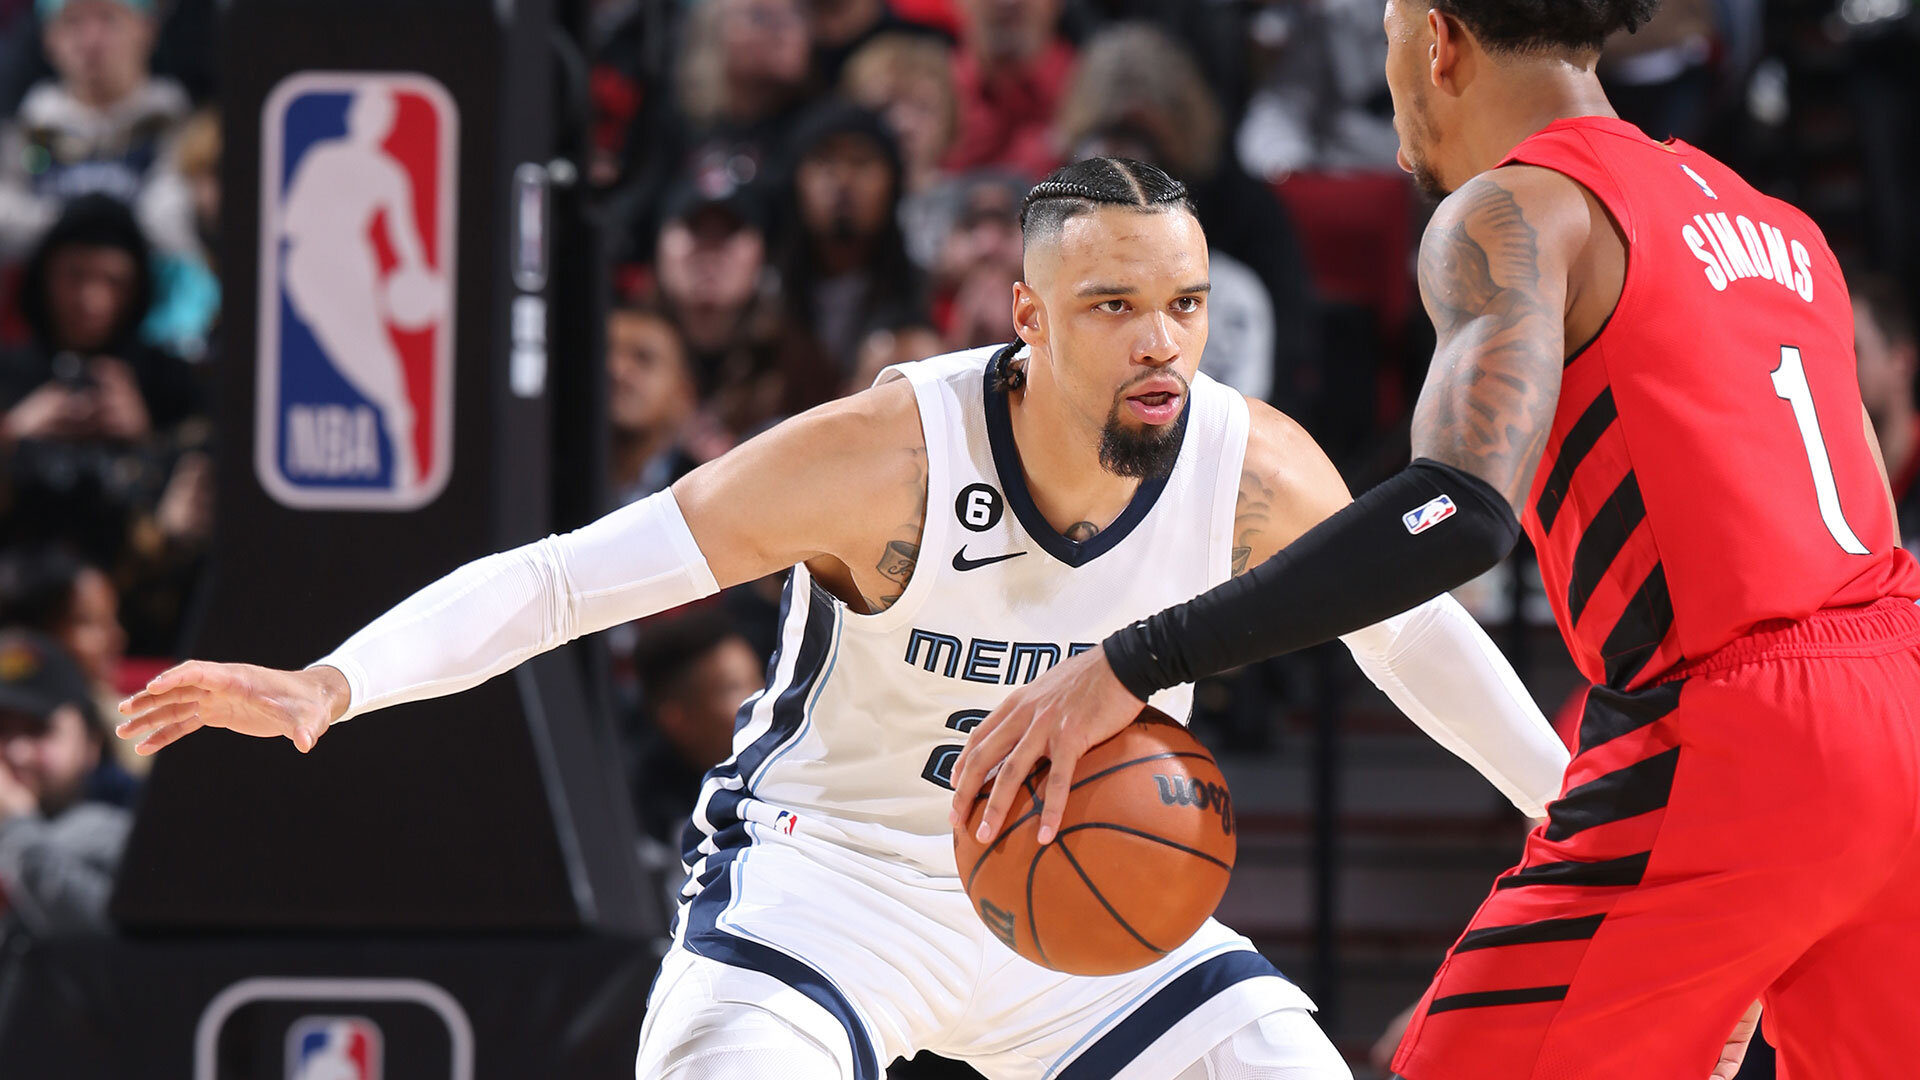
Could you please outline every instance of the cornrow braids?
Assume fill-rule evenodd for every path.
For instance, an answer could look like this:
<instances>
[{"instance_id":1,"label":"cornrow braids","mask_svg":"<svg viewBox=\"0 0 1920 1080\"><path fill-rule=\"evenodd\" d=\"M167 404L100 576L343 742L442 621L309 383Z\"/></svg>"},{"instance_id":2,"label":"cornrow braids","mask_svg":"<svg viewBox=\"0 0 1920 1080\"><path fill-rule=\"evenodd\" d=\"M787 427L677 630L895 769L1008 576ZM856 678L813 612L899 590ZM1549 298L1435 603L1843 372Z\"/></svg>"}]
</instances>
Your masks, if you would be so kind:
<instances>
[{"instance_id":1,"label":"cornrow braids","mask_svg":"<svg viewBox=\"0 0 1920 1080\"><path fill-rule=\"evenodd\" d=\"M1127 207L1149 212L1173 207L1194 213L1187 187L1156 166L1127 158L1094 157L1060 167L1031 189L1024 200L1020 220L1023 238L1029 245L1038 238L1053 236L1068 219L1104 206Z\"/></svg>"}]
</instances>

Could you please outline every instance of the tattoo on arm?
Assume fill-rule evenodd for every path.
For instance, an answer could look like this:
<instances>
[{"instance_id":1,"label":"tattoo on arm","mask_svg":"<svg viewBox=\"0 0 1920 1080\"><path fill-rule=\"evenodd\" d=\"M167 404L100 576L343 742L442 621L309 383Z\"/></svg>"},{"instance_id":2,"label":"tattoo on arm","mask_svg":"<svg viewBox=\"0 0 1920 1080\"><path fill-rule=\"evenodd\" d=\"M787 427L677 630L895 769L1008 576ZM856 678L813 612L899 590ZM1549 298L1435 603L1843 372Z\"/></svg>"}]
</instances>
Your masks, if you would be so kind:
<instances>
[{"instance_id":1,"label":"tattoo on arm","mask_svg":"<svg viewBox=\"0 0 1920 1080\"><path fill-rule=\"evenodd\" d=\"M1089 521L1080 521L1068 527L1063 534L1066 539L1076 542L1085 542L1091 539L1101 531L1100 527Z\"/></svg>"},{"instance_id":2,"label":"tattoo on arm","mask_svg":"<svg viewBox=\"0 0 1920 1080\"><path fill-rule=\"evenodd\" d=\"M1528 220L1524 207L1498 175L1483 175L1458 191L1423 239L1418 268L1419 285L1438 337L1434 360L1414 421L1414 457L1429 457L1473 473L1504 493L1517 509L1523 501L1551 429L1564 359L1564 271L1543 269L1538 228Z\"/></svg>"},{"instance_id":3,"label":"tattoo on arm","mask_svg":"<svg viewBox=\"0 0 1920 1080\"><path fill-rule=\"evenodd\" d=\"M916 492L917 507L912 520L901 525L887 544L875 568L886 583L877 596L861 590L870 613L878 613L891 607L903 595L916 567L926 518L928 499L928 472L926 451L916 446L910 453L912 460L911 483Z\"/></svg>"},{"instance_id":4,"label":"tattoo on arm","mask_svg":"<svg viewBox=\"0 0 1920 1080\"><path fill-rule=\"evenodd\" d=\"M1234 528L1234 539L1231 551L1233 576L1244 574L1250 567L1252 554L1257 540L1270 527L1275 493L1272 485L1259 472L1247 467L1241 475Z\"/></svg>"}]
</instances>

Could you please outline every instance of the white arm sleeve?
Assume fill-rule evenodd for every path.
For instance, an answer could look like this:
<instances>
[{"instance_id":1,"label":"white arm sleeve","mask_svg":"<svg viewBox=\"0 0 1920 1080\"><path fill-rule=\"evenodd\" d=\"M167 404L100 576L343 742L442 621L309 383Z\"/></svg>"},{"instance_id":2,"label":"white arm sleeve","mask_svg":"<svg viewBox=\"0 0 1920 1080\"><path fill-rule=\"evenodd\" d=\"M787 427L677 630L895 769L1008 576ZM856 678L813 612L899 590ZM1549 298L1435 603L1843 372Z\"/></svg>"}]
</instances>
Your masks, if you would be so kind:
<instances>
[{"instance_id":1,"label":"white arm sleeve","mask_svg":"<svg viewBox=\"0 0 1920 1080\"><path fill-rule=\"evenodd\" d=\"M1528 817L1545 817L1545 805L1557 796L1570 755L1498 649L1468 613L1450 595L1443 594L1418 608L1342 637L1366 675L1427 735L1476 769Z\"/></svg>"},{"instance_id":2,"label":"white arm sleeve","mask_svg":"<svg viewBox=\"0 0 1920 1080\"><path fill-rule=\"evenodd\" d=\"M468 563L398 604L314 664L336 667L352 690L344 719L396 704L456 693L477 685L538 654L590 633L666 610L718 592L718 585L669 489L629 505L574 532L545 539Z\"/></svg>"}]
</instances>

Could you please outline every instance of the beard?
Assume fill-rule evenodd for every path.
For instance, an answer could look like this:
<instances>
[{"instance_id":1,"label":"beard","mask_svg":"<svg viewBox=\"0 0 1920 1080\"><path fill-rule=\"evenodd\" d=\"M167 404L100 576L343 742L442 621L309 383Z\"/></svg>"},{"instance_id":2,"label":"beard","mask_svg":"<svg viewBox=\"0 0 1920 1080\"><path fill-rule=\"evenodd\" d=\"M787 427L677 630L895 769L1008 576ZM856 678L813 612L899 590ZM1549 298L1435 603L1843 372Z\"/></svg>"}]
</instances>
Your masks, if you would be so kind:
<instances>
[{"instance_id":1,"label":"beard","mask_svg":"<svg viewBox=\"0 0 1920 1080\"><path fill-rule=\"evenodd\" d=\"M1413 97L1411 114L1407 119L1407 135L1402 140L1402 151L1412 169L1412 175L1417 187L1423 195L1436 202L1443 200L1454 190L1447 186L1429 162L1426 151L1438 144L1439 138L1425 95L1417 94Z\"/></svg>"},{"instance_id":2,"label":"beard","mask_svg":"<svg viewBox=\"0 0 1920 1080\"><path fill-rule=\"evenodd\" d=\"M1146 480L1171 475L1183 444L1184 417L1164 426L1142 425L1132 427L1124 423L1121 416L1127 390L1123 388L1117 395L1103 428L1099 449L1099 462L1105 470L1117 476ZM1182 379L1183 400L1190 392L1190 386Z\"/></svg>"}]
</instances>

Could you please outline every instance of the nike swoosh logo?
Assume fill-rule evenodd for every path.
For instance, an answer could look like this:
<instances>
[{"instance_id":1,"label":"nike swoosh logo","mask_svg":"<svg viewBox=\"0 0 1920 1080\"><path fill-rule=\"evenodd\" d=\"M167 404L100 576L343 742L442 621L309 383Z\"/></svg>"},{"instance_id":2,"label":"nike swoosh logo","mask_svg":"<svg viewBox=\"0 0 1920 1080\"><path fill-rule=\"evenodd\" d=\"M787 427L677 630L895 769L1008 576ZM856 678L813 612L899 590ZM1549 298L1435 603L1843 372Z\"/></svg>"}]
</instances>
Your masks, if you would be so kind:
<instances>
[{"instance_id":1,"label":"nike swoosh logo","mask_svg":"<svg viewBox=\"0 0 1920 1080\"><path fill-rule=\"evenodd\" d=\"M952 564L956 571L965 572L991 565L1024 555L1026 551L1021 551L980 559L968 559L965 555L965 546L955 553Z\"/></svg>"}]
</instances>

